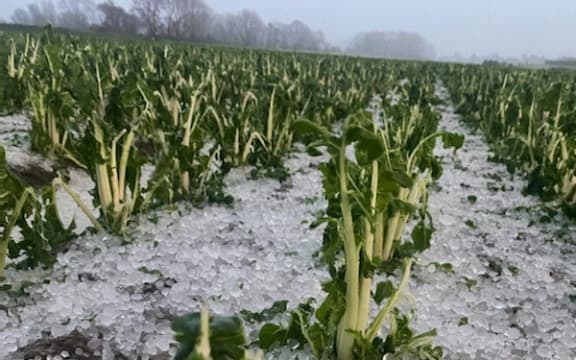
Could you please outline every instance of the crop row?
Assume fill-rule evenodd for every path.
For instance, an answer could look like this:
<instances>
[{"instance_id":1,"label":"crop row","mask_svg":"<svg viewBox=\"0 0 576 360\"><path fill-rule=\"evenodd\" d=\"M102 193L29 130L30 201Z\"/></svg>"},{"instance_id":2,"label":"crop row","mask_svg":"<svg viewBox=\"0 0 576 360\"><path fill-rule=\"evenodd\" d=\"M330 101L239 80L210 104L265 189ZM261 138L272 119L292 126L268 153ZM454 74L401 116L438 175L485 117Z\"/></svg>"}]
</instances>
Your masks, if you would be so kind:
<instances>
[{"instance_id":1,"label":"crop row","mask_svg":"<svg viewBox=\"0 0 576 360\"><path fill-rule=\"evenodd\" d=\"M94 215L61 176L38 190L24 184L9 168L4 149L0 147L0 215L2 230L0 241L0 277L4 277L7 257L14 259L10 266L21 268L52 264L56 259L53 249L75 237L74 229L61 223L54 195L57 187L64 188L91 220L94 230L123 235L134 224L135 215L182 201L205 202L232 201L223 188L223 178L232 167L252 166L257 174L285 179L288 174L282 162L297 141L305 144L310 155L327 154L330 160L321 166L328 208L315 225L326 223L321 256L333 278L323 286L328 296L316 310L303 303L292 315L290 325L266 324L260 333L260 346L264 349L296 341L308 346L317 358L376 359L388 353L415 353L424 358L440 358L441 350L431 346L434 331L415 336L408 326L408 318L396 309L409 281L414 257L429 246L434 228L426 207L428 185L442 174L441 162L432 153L438 137L448 147L460 148L463 137L438 131L439 114L434 110L436 82L432 64L393 62L353 58L245 50L191 47L186 45L93 40L47 32L40 35L4 34L0 38L9 50L1 60L7 64L0 100L5 111L24 111L31 120L30 138L32 150L59 162L63 169L73 167L86 171L94 181L93 202L99 213ZM205 358L244 358L245 343L234 318L207 317L205 312L181 318L174 326L183 345L177 357L186 360L193 353ZM154 170L146 184L141 183L143 165L150 164ZM364 110L377 95L382 95L374 112ZM405 236L405 227L412 218L415 222L411 236ZM23 240L14 241L12 232L19 227ZM373 302L381 309L370 319ZM396 285L388 279L391 274L400 278ZM228 343L219 343L219 336L230 338ZM384 337L381 332L386 322L389 330Z\"/></svg>"},{"instance_id":2,"label":"crop row","mask_svg":"<svg viewBox=\"0 0 576 360\"><path fill-rule=\"evenodd\" d=\"M576 201L576 73L568 71L532 70L485 66L481 67L457 65L450 65L443 69L445 82L456 105L456 109L469 124L482 131L495 154L496 160L505 162L511 172L519 172L526 176L527 183L525 194L540 196L544 201L558 201L568 215L575 216Z\"/></svg>"}]
</instances>

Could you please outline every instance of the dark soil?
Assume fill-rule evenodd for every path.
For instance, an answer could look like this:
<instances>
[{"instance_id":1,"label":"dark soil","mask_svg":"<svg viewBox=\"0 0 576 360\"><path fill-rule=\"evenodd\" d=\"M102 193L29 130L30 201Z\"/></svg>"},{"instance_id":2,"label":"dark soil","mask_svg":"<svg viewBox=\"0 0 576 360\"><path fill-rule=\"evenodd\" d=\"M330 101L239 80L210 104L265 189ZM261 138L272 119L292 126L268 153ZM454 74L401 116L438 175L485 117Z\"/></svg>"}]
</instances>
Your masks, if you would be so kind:
<instances>
[{"instance_id":1,"label":"dark soil","mask_svg":"<svg viewBox=\"0 0 576 360\"><path fill-rule=\"evenodd\" d=\"M89 339L77 331L75 331L66 336L55 338L48 338L39 340L19 350L15 355L14 359L19 360L40 359L45 360L49 357L51 358L58 356L63 359L88 360L101 360L102 356L94 354L102 352L98 350L91 350L88 345Z\"/></svg>"},{"instance_id":2,"label":"dark soil","mask_svg":"<svg viewBox=\"0 0 576 360\"><path fill-rule=\"evenodd\" d=\"M14 175L20 179L25 186L31 186L37 188L43 187L51 184L53 180L57 177L57 173L53 170L50 171L39 166L34 166L34 164L18 165L13 165L9 165L11 171Z\"/></svg>"}]
</instances>

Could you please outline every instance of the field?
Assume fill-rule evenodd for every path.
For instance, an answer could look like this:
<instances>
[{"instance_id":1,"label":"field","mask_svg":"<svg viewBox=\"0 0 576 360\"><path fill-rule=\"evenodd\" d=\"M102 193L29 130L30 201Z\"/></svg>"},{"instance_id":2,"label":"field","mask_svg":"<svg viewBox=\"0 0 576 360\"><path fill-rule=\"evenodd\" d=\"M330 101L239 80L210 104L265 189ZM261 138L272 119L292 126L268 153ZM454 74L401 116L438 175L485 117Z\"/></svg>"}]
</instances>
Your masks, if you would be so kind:
<instances>
[{"instance_id":1,"label":"field","mask_svg":"<svg viewBox=\"0 0 576 360\"><path fill-rule=\"evenodd\" d=\"M0 358L13 359L441 359L576 359L576 173L576 72L382 60L311 54L195 46L173 43L97 39L48 31L30 34L8 31L0 34L0 188Z\"/></svg>"}]
</instances>

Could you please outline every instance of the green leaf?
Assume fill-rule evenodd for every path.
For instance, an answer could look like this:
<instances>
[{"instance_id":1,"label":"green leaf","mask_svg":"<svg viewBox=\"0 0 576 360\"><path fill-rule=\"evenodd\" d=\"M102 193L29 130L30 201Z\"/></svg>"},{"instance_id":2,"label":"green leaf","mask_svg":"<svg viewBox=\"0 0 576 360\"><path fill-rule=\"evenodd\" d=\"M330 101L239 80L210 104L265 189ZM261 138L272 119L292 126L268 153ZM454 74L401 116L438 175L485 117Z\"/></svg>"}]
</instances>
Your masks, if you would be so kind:
<instances>
[{"instance_id":1,"label":"green leaf","mask_svg":"<svg viewBox=\"0 0 576 360\"><path fill-rule=\"evenodd\" d=\"M420 252L424 251L430 247L430 243L433 233L433 229L429 228L423 222L419 222L415 227L412 232L411 237L413 241L415 249Z\"/></svg>"},{"instance_id":2,"label":"green leaf","mask_svg":"<svg viewBox=\"0 0 576 360\"><path fill-rule=\"evenodd\" d=\"M269 323L264 325L261 329L259 333L259 344L260 348L266 350L270 349L273 345L277 344L282 345L287 341L288 330L278 325Z\"/></svg>"},{"instance_id":3,"label":"green leaf","mask_svg":"<svg viewBox=\"0 0 576 360\"><path fill-rule=\"evenodd\" d=\"M464 282L468 289L472 289L473 287L477 286L478 282L477 280L465 277L463 278Z\"/></svg>"},{"instance_id":4,"label":"green leaf","mask_svg":"<svg viewBox=\"0 0 576 360\"><path fill-rule=\"evenodd\" d=\"M336 329L341 318L341 317L345 312L345 295L344 297L345 289L341 287L343 284L339 281L334 280L323 284L323 288L328 294L324 301L317 310L315 315L319 322L327 329Z\"/></svg>"},{"instance_id":5,"label":"green leaf","mask_svg":"<svg viewBox=\"0 0 576 360\"><path fill-rule=\"evenodd\" d=\"M442 134L442 139L444 146L445 149L450 148L454 148L455 150L460 149L464 145L465 137L462 135L454 133L445 132L443 133Z\"/></svg>"},{"instance_id":6,"label":"green leaf","mask_svg":"<svg viewBox=\"0 0 576 360\"><path fill-rule=\"evenodd\" d=\"M346 130L345 134L346 144L356 143L356 158L360 164L367 164L379 158L384 155L385 147L380 137L372 132L360 127L351 127Z\"/></svg>"},{"instance_id":7,"label":"green leaf","mask_svg":"<svg viewBox=\"0 0 576 360\"><path fill-rule=\"evenodd\" d=\"M277 301L270 307L260 312L253 312L246 310L241 310L240 313L246 322L260 322L269 321L275 317L286 312L288 303L288 301L284 300L282 301Z\"/></svg>"},{"instance_id":8,"label":"green leaf","mask_svg":"<svg viewBox=\"0 0 576 360\"><path fill-rule=\"evenodd\" d=\"M143 273L151 275L161 276L163 275L162 272L156 269L150 269L145 266L142 266L137 269L137 270Z\"/></svg>"},{"instance_id":9,"label":"green leaf","mask_svg":"<svg viewBox=\"0 0 576 360\"><path fill-rule=\"evenodd\" d=\"M246 344L243 326L241 320L237 317L215 316L211 316L210 321L210 338L211 354L214 360L243 360ZM175 320L172 324L172 328L175 333L175 339L181 344L174 360L187 360L190 355L194 353L200 332L200 313L192 313L183 316Z\"/></svg>"},{"instance_id":10,"label":"green leaf","mask_svg":"<svg viewBox=\"0 0 576 360\"><path fill-rule=\"evenodd\" d=\"M448 263L444 263L434 262L431 264L434 265L436 268L437 269L445 273L454 273L454 269L452 264Z\"/></svg>"},{"instance_id":11,"label":"green leaf","mask_svg":"<svg viewBox=\"0 0 576 360\"><path fill-rule=\"evenodd\" d=\"M474 220L468 219L465 222L464 221L465 225L473 229L476 229L477 227L476 222L475 224Z\"/></svg>"},{"instance_id":12,"label":"green leaf","mask_svg":"<svg viewBox=\"0 0 576 360\"><path fill-rule=\"evenodd\" d=\"M312 349L312 351L315 355L316 359L322 359L324 354L329 348L329 341L330 333L325 330L320 324L316 323L310 326L304 327L304 334L307 340L309 345Z\"/></svg>"},{"instance_id":13,"label":"green leaf","mask_svg":"<svg viewBox=\"0 0 576 360\"><path fill-rule=\"evenodd\" d=\"M313 135L321 139L328 139L331 135L329 131L325 128L314 122L307 120L296 120L292 125L292 129L296 134L309 135Z\"/></svg>"},{"instance_id":14,"label":"green leaf","mask_svg":"<svg viewBox=\"0 0 576 360\"><path fill-rule=\"evenodd\" d=\"M392 282L390 281L384 281L386 282L381 282L377 284L377 287L373 297L376 303L379 305L386 299L390 297L394 294L396 290Z\"/></svg>"},{"instance_id":15,"label":"green leaf","mask_svg":"<svg viewBox=\"0 0 576 360\"><path fill-rule=\"evenodd\" d=\"M323 155L323 153L315 147L313 146L308 146L306 149L306 153L311 156L313 157L317 157Z\"/></svg>"},{"instance_id":16,"label":"green leaf","mask_svg":"<svg viewBox=\"0 0 576 360\"><path fill-rule=\"evenodd\" d=\"M393 171L389 171L387 170L383 172L383 176L391 178L404 188L412 188L414 184L414 181L411 176L406 173L402 171L395 170Z\"/></svg>"},{"instance_id":17,"label":"green leaf","mask_svg":"<svg viewBox=\"0 0 576 360\"><path fill-rule=\"evenodd\" d=\"M401 200L397 198L393 198L390 202L389 213L392 216L398 212L402 214L410 214L416 211L417 209L415 206L405 201Z\"/></svg>"},{"instance_id":18,"label":"green leaf","mask_svg":"<svg viewBox=\"0 0 576 360\"><path fill-rule=\"evenodd\" d=\"M520 269L517 267L513 265L509 265L508 268L508 269L511 273L511 274L515 276L519 274L520 273Z\"/></svg>"},{"instance_id":19,"label":"green leaf","mask_svg":"<svg viewBox=\"0 0 576 360\"><path fill-rule=\"evenodd\" d=\"M314 142L313 146L323 145L327 146L329 153L330 151L334 152L340 145L340 141L337 137L332 135L329 130L314 122L307 120L298 120L293 122L292 127L293 132L297 135L305 136L309 136L313 137ZM318 154L318 152L312 152L314 153Z\"/></svg>"}]
</instances>

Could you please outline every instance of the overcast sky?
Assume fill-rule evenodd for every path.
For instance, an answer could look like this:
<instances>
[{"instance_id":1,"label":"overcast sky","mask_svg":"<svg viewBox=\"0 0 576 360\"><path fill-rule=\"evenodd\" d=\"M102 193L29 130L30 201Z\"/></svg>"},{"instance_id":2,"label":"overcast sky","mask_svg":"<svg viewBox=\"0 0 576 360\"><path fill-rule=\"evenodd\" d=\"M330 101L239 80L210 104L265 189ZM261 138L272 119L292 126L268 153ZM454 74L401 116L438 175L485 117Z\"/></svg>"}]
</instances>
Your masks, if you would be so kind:
<instances>
[{"instance_id":1,"label":"overcast sky","mask_svg":"<svg viewBox=\"0 0 576 360\"><path fill-rule=\"evenodd\" d=\"M373 30L401 30L418 32L435 45L439 57L459 53L464 56L499 54L505 56L520 56L524 54L540 55L549 57L576 56L576 0L351 0L209 0L205 1L217 12L236 12L244 8L255 10L267 21L288 21L299 19L316 29L322 30L331 42L342 45L357 32ZM14 9L36 1L32 0L0 0L0 18L9 20ZM129 6L132 0L116 0L117 4Z\"/></svg>"}]
</instances>

